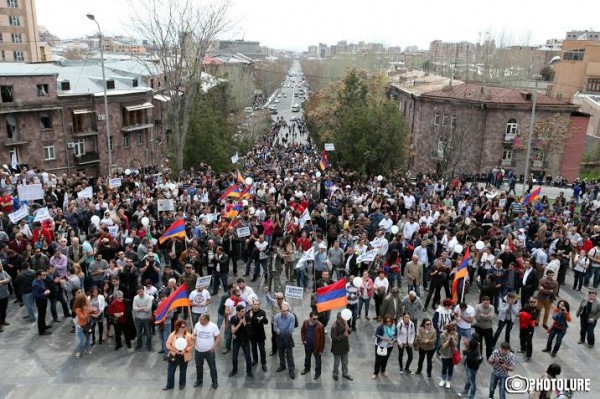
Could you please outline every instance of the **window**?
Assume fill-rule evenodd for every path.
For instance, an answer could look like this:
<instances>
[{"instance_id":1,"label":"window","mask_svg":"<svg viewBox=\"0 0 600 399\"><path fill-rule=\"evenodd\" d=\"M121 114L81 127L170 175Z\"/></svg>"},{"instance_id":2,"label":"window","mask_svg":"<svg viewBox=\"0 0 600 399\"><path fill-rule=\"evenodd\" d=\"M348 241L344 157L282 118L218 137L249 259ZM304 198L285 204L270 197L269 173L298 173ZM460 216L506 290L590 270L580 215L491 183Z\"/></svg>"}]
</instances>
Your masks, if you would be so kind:
<instances>
[{"instance_id":1,"label":"window","mask_svg":"<svg viewBox=\"0 0 600 399\"><path fill-rule=\"evenodd\" d=\"M7 6L10 8L18 8L18 0L7 0Z\"/></svg>"},{"instance_id":2,"label":"window","mask_svg":"<svg viewBox=\"0 0 600 399\"><path fill-rule=\"evenodd\" d=\"M70 82L67 80L60 82L60 86L62 91L70 91Z\"/></svg>"},{"instance_id":3,"label":"window","mask_svg":"<svg viewBox=\"0 0 600 399\"><path fill-rule=\"evenodd\" d=\"M438 126L439 124L440 126L440 122L441 116L439 114L435 114L434 119L434 125Z\"/></svg>"},{"instance_id":4,"label":"window","mask_svg":"<svg viewBox=\"0 0 600 399\"><path fill-rule=\"evenodd\" d=\"M78 139L73 143L74 145L74 150L75 156L80 156L85 155L85 143L83 139Z\"/></svg>"},{"instance_id":5,"label":"window","mask_svg":"<svg viewBox=\"0 0 600 399\"><path fill-rule=\"evenodd\" d=\"M137 133L137 144L144 144L145 140L145 132L143 131L141 131Z\"/></svg>"},{"instance_id":6,"label":"window","mask_svg":"<svg viewBox=\"0 0 600 399\"><path fill-rule=\"evenodd\" d=\"M9 25L12 26L19 27L20 25L20 20L19 16L11 16L13 15L9 16Z\"/></svg>"},{"instance_id":7,"label":"window","mask_svg":"<svg viewBox=\"0 0 600 399\"><path fill-rule=\"evenodd\" d=\"M3 43L3 34L4 33L0 32L0 43Z\"/></svg>"},{"instance_id":8,"label":"window","mask_svg":"<svg viewBox=\"0 0 600 399\"><path fill-rule=\"evenodd\" d=\"M11 115L7 115L5 119L7 135L9 140L17 140L18 138L17 123L16 117L15 117Z\"/></svg>"},{"instance_id":9,"label":"window","mask_svg":"<svg viewBox=\"0 0 600 399\"><path fill-rule=\"evenodd\" d=\"M13 101L13 86L0 86L0 96L2 103L14 102Z\"/></svg>"},{"instance_id":10,"label":"window","mask_svg":"<svg viewBox=\"0 0 600 399\"><path fill-rule=\"evenodd\" d=\"M591 79L588 79L587 82L586 87L586 91L596 92L600 92L600 78L595 78Z\"/></svg>"},{"instance_id":11,"label":"window","mask_svg":"<svg viewBox=\"0 0 600 399\"><path fill-rule=\"evenodd\" d=\"M4 61L6 60L5 52L3 49L1 52L1 60Z\"/></svg>"},{"instance_id":12,"label":"window","mask_svg":"<svg viewBox=\"0 0 600 399\"><path fill-rule=\"evenodd\" d=\"M52 122L51 118L50 113L46 112L40 114L40 123L41 129L52 129Z\"/></svg>"},{"instance_id":13,"label":"window","mask_svg":"<svg viewBox=\"0 0 600 399\"><path fill-rule=\"evenodd\" d=\"M44 160L47 161L56 159L55 154L55 150L54 145L50 144L51 145L44 145L43 149L44 153Z\"/></svg>"},{"instance_id":14,"label":"window","mask_svg":"<svg viewBox=\"0 0 600 399\"><path fill-rule=\"evenodd\" d=\"M449 122L449 117L445 115L444 115L442 119L442 124L443 126L447 126Z\"/></svg>"},{"instance_id":15,"label":"window","mask_svg":"<svg viewBox=\"0 0 600 399\"><path fill-rule=\"evenodd\" d=\"M452 115L450 119L450 124L452 128L456 128L456 115Z\"/></svg>"},{"instance_id":16,"label":"window","mask_svg":"<svg viewBox=\"0 0 600 399\"><path fill-rule=\"evenodd\" d=\"M106 83L106 88L109 89L115 89L115 81L111 79L112 80L107 80Z\"/></svg>"},{"instance_id":17,"label":"window","mask_svg":"<svg viewBox=\"0 0 600 399\"><path fill-rule=\"evenodd\" d=\"M138 87L138 79L133 79L132 83L132 87Z\"/></svg>"},{"instance_id":18,"label":"window","mask_svg":"<svg viewBox=\"0 0 600 399\"><path fill-rule=\"evenodd\" d=\"M22 43L22 35L19 33L11 33L11 39L12 43Z\"/></svg>"},{"instance_id":19,"label":"window","mask_svg":"<svg viewBox=\"0 0 600 399\"><path fill-rule=\"evenodd\" d=\"M128 133L124 133L123 143L124 147L125 148L129 148L131 145L130 134Z\"/></svg>"},{"instance_id":20,"label":"window","mask_svg":"<svg viewBox=\"0 0 600 399\"><path fill-rule=\"evenodd\" d=\"M48 96L48 84L38 84L37 87L37 93L38 97L43 96Z\"/></svg>"},{"instance_id":21,"label":"window","mask_svg":"<svg viewBox=\"0 0 600 399\"><path fill-rule=\"evenodd\" d=\"M585 49L574 49L576 50L572 50L564 51L563 56L563 60L568 60L579 61L583 60L585 52Z\"/></svg>"},{"instance_id":22,"label":"window","mask_svg":"<svg viewBox=\"0 0 600 399\"><path fill-rule=\"evenodd\" d=\"M513 153L512 149L504 149L503 152L502 157L502 161L506 163L510 163L512 161L512 157Z\"/></svg>"},{"instance_id":23,"label":"window","mask_svg":"<svg viewBox=\"0 0 600 399\"><path fill-rule=\"evenodd\" d=\"M11 164L12 162L13 158L14 159L18 162L16 163L20 163L18 149L16 148L14 148L9 151L9 157L11 160Z\"/></svg>"},{"instance_id":24,"label":"window","mask_svg":"<svg viewBox=\"0 0 600 399\"><path fill-rule=\"evenodd\" d=\"M14 61L24 61L23 51L13 51L13 55Z\"/></svg>"},{"instance_id":25,"label":"window","mask_svg":"<svg viewBox=\"0 0 600 399\"><path fill-rule=\"evenodd\" d=\"M114 151L114 140L112 136L109 139L109 143L110 151Z\"/></svg>"},{"instance_id":26,"label":"window","mask_svg":"<svg viewBox=\"0 0 600 399\"><path fill-rule=\"evenodd\" d=\"M506 126L506 134L509 135L514 135L518 134L518 124L516 119L513 118L509 120Z\"/></svg>"}]
</instances>

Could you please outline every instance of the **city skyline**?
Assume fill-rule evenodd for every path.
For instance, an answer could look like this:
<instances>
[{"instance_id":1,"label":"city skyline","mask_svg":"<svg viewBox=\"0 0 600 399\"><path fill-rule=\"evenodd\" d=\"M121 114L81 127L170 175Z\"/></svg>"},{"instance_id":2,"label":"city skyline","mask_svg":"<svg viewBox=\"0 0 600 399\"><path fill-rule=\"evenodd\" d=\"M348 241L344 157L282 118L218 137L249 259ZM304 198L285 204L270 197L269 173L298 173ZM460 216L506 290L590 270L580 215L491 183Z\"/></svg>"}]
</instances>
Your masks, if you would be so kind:
<instances>
[{"instance_id":1,"label":"city skyline","mask_svg":"<svg viewBox=\"0 0 600 399\"><path fill-rule=\"evenodd\" d=\"M576 22L566 19L552 7L539 8L537 2L520 2L508 0L495 9L484 9L475 0L463 0L458 8L454 4L433 0L433 8L424 9L414 4L397 4L382 0L370 1L368 9L364 9L364 2L356 0L346 1L342 10L339 3L307 0L298 5L298 9L282 9L281 3L274 0L262 0L252 3L240 0L231 0L230 16L235 27L220 38L254 40L269 48L306 51L309 45L317 45L321 42L330 45L342 40L356 43L360 41L382 43L386 46L407 46L416 45L421 49L427 49L432 40L477 42L486 38L486 32L490 32L491 38L505 37L509 44L541 44L552 38L563 39L567 30L600 28L594 24L596 12L592 12L591 8L600 8L582 0L575 0L569 3L575 9L585 9L590 11L577 16ZM137 1L105 0L102 4L91 0L37 0L37 22L62 39L66 39L95 34L96 28L85 16L88 12L96 15L105 35L135 35L130 20L132 13L129 5ZM397 16L396 20L382 23L383 12L385 16ZM425 10L429 14L420 16ZM72 21L66 25L65 19Z\"/></svg>"}]
</instances>

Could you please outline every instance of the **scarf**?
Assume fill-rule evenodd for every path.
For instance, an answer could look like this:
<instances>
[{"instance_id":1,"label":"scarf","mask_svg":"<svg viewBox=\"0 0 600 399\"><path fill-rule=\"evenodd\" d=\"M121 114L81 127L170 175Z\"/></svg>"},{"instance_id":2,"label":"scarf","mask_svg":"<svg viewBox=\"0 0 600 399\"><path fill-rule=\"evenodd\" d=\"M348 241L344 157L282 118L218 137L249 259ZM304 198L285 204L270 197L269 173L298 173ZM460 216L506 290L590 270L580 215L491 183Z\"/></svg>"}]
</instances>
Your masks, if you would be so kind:
<instances>
[{"instance_id":1,"label":"scarf","mask_svg":"<svg viewBox=\"0 0 600 399\"><path fill-rule=\"evenodd\" d=\"M395 326L391 326L385 325L384 328L384 336L389 339L394 338L396 334L396 330Z\"/></svg>"}]
</instances>

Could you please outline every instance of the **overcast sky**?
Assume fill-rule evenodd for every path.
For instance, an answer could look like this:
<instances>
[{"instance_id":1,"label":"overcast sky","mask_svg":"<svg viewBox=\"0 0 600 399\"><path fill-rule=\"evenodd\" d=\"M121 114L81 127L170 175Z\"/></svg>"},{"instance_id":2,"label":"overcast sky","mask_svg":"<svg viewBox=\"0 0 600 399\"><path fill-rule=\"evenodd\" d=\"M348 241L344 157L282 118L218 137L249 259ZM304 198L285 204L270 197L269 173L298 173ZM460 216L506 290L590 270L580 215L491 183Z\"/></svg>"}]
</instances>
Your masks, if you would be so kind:
<instances>
[{"instance_id":1,"label":"overcast sky","mask_svg":"<svg viewBox=\"0 0 600 399\"><path fill-rule=\"evenodd\" d=\"M496 36L503 32L516 43L522 43L528 39L531 44L541 44L551 38L563 38L567 30L600 28L600 1L590 0L571 0L567 2L554 0L504 0L500 1L468 0L449 1L445 0L294 0L231 0L230 16L236 23L236 27L225 39L259 40L262 45L274 48L303 51L311 44L325 43L334 45L338 40L380 42L388 46L418 45L422 49L428 48L429 42L435 39L477 42L480 33L489 32ZM128 28L131 13L128 0L36 0L38 23L48 28L50 32L62 38L72 38L95 33L96 27L85 16L88 12L95 15L106 35L132 34Z\"/></svg>"}]
</instances>

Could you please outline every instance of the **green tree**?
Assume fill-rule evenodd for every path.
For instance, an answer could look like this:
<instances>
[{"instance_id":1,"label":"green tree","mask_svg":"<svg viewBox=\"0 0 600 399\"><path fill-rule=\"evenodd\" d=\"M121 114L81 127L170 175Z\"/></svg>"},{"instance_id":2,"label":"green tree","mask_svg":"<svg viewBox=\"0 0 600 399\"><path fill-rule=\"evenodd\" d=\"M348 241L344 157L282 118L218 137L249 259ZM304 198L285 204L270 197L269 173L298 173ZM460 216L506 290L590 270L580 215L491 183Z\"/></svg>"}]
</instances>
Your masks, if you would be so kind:
<instances>
[{"instance_id":1,"label":"green tree","mask_svg":"<svg viewBox=\"0 0 600 399\"><path fill-rule=\"evenodd\" d=\"M384 173L404 166L408 127L395 103L386 97L387 80L381 75L370 75L363 71L352 69L347 74L342 82L333 83L311 97L305 107L305 116L310 130L315 134L317 143L332 141L336 147L336 161L340 167L348 168L364 174Z\"/></svg>"}]
</instances>

